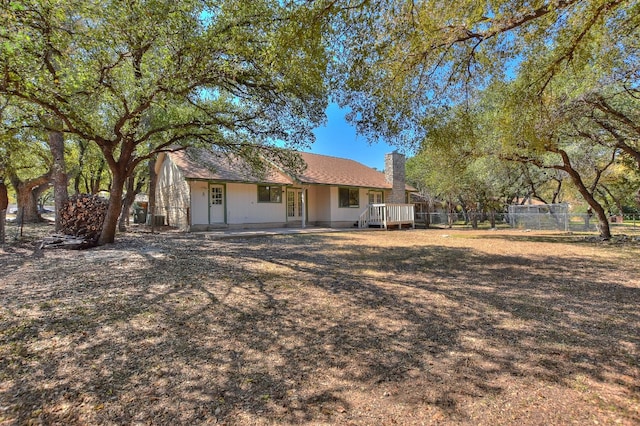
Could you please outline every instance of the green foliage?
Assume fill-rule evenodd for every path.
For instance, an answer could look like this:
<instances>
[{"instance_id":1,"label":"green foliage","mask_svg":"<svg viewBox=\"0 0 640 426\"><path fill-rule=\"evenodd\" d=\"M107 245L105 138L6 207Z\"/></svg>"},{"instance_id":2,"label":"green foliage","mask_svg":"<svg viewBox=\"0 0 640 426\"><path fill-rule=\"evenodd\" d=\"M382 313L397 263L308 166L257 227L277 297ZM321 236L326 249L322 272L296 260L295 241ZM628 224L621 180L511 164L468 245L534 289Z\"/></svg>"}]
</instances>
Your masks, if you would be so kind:
<instances>
[{"instance_id":1,"label":"green foliage","mask_svg":"<svg viewBox=\"0 0 640 426\"><path fill-rule=\"evenodd\" d=\"M613 189L623 158L633 158L640 168L638 102L640 8L636 2L620 0L575 0L529 2L516 0L442 2L430 0L422 2L382 2L344 9L342 30L350 35L342 40L338 75L347 75L345 80L336 79L340 103L352 108L350 119L362 134L400 144L413 143L421 147L415 162L407 166L414 184L449 199L456 197L463 203L472 204L499 198L509 201L519 194L555 201L571 195L564 181L571 181L575 189L597 212L604 230L607 223L599 203L615 197Z\"/></svg>"},{"instance_id":2,"label":"green foliage","mask_svg":"<svg viewBox=\"0 0 640 426\"><path fill-rule=\"evenodd\" d=\"M474 210L479 206L493 210L501 210L499 199L506 199L510 190L505 188L508 181L509 167L492 156L489 148L483 139L482 130L477 116L479 112L472 109L460 108L452 108L440 114L440 124L431 126L421 149L415 157L410 159L407 164L407 172L409 180L414 186L436 198L449 202L462 203L463 207Z\"/></svg>"},{"instance_id":3,"label":"green foliage","mask_svg":"<svg viewBox=\"0 0 640 426\"><path fill-rule=\"evenodd\" d=\"M18 103L9 103L7 99L0 98L0 176L7 179L11 176L15 176L22 180L28 179L45 174L50 168L52 161L46 142L46 135L39 124L39 120L33 109Z\"/></svg>"},{"instance_id":4,"label":"green foliage","mask_svg":"<svg viewBox=\"0 0 640 426\"><path fill-rule=\"evenodd\" d=\"M140 158L172 144L216 144L229 146L246 143L272 143L283 140L295 145L312 139L311 128L324 119L325 98L323 77L326 60L319 24L310 29L297 17L311 12L303 6L287 7L267 2L218 2L212 5L199 1L169 2L160 1L58 2L54 6L45 1L24 1L21 7L6 12L4 16L11 24L2 49L3 67L7 72L0 86L5 94L21 98L50 110L64 121L65 132L96 143L116 155L124 140L133 142Z\"/></svg>"},{"instance_id":5,"label":"green foliage","mask_svg":"<svg viewBox=\"0 0 640 426\"><path fill-rule=\"evenodd\" d=\"M196 145L221 149L245 155L255 155L254 146L274 146L283 142L294 148L313 141L312 129L322 122L327 101L324 77L328 59L322 34L324 27L320 5L313 3L283 3L267 1L235 1L209 2L204 0L168 1L89 1L69 0L53 3L46 0L25 0L3 9L0 54L0 94L38 107L57 118L67 136L97 145L112 173L112 195L120 198L124 180L144 161L161 151ZM115 201L114 212L107 216L107 223L115 223Z\"/></svg>"},{"instance_id":6,"label":"green foliage","mask_svg":"<svg viewBox=\"0 0 640 426\"><path fill-rule=\"evenodd\" d=\"M495 0L486 2L426 0L421 2L365 2L365 6L348 8L344 13L342 30L350 35L344 37L339 56L342 60L336 70L347 78L338 81L340 104L352 107L350 118L360 132L374 139L381 138L398 143L406 143L407 139L420 142L429 130L423 126L425 117L430 116L444 105L449 106L470 101L475 91L488 88L494 80L511 80L518 76L528 78L527 91L535 96L547 92L552 81L572 75L576 70L589 69L595 76L589 80L602 78L603 73L632 81L638 74L638 6L636 2L620 0L575 0L547 1Z\"/></svg>"}]
</instances>

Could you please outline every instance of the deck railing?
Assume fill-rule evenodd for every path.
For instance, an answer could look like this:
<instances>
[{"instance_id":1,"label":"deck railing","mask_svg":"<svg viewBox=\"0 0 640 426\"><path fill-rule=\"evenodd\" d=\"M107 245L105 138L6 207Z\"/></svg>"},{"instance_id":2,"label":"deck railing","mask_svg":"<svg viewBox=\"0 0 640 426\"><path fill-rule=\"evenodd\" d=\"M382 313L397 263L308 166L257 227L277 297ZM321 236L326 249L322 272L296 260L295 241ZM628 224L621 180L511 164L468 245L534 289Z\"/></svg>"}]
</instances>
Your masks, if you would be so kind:
<instances>
[{"instance_id":1,"label":"deck railing","mask_svg":"<svg viewBox=\"0 0 640 426\"><path fill-rule=\"evenodd\" d=\"M415 213L413 204L388 204L370 204L364 212L360 216L358 223L358 228L377 227L386 229L390 226L395 226L410 225L413 229L415 226Z\"/></svg>"}]
</instances>

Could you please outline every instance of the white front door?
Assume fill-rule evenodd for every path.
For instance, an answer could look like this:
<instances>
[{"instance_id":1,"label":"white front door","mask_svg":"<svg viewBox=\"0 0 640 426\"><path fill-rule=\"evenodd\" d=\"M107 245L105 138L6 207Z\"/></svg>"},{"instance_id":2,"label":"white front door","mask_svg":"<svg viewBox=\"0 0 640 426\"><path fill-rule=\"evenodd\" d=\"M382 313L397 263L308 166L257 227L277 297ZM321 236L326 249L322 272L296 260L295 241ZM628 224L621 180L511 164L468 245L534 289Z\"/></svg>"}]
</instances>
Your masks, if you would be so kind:
<instances>
[{"instance_id":1,"label":"white front door","mask_svg":"<svg viewBox=\"0 0 640 426\"><path fill-rule=\"evenodd\" d=\"M295 221L302 220L303 212L303 199L302 201L303 191L300 189L287 189L287 221Z\"/></svg>"},{"instance_id":2,"label":"white front door","mask_svg":"<svg viewBox=\"0 0 640 426\"><path fill-rule=\"evenodd\" d=\"M224 185L217 185L211 184L209 187L209 224L221 224L225 223L225 208Z\"/></svg>"}]
</instances>

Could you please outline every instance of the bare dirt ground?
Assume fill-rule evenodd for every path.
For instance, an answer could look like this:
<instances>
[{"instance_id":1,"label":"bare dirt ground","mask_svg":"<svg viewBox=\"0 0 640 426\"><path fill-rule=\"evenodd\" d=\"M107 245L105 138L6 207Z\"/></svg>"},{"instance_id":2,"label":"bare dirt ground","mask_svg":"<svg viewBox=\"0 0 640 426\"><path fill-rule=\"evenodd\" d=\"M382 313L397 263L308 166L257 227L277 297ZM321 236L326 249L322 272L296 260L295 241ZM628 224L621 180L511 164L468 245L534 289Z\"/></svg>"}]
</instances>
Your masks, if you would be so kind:
<instances>
[{"instance_id":1,"label":"bare dirt ground","mask_svg":"<svg viewBox=\"0 0 640 426\"><path fill-rule=\"evenodd\" d=\"M512 231L412 230L299 235L219 240L200 234L121 234L115 244L84 251L40 250L28 238L0 247L0 424L164 424L179 425L208 424L249 425L288 424L416 425L423 424L502 425L597 424L640 425L640 246L636 238L606 243L576 235Z\"/></svg>"}]
</instances>

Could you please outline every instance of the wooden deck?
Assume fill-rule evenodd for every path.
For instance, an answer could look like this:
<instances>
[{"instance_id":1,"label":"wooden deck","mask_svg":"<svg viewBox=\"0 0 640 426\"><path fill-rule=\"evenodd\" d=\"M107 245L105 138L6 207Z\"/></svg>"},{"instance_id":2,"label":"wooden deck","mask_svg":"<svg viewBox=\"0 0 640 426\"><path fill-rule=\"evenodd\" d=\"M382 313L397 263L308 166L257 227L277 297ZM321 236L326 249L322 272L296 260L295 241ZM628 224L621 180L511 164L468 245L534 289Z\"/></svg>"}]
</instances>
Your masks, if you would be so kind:
<instances>
[{"instance_id":1,"label":"wooden deck","mask_svg":"<svg viewBox=\"0 0 640 426\"><path fill-rule=\"evenodd\" d=\"M360 216L358 223L358 228L368 228L375 227L387 229L391 227L396 227L400 228L409 226L415 229L415 213L413 204L385 204L370 204L367 208Z\"/></svg>"}]
</instances>

